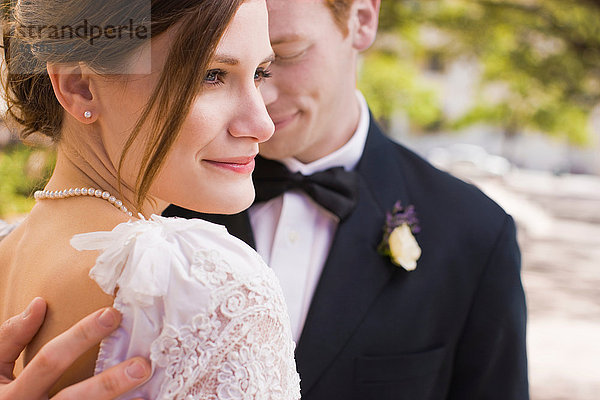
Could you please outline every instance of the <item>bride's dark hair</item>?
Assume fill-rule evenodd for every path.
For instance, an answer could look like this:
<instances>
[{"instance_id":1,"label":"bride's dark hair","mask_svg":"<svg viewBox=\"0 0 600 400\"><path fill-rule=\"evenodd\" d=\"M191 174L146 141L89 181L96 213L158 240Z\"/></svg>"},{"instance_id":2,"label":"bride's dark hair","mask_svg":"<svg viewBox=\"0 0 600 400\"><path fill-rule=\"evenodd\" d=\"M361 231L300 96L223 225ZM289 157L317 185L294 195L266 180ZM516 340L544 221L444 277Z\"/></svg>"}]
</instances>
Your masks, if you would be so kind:
<instances>
[{"instance_id":1,"label":"bride's dark hair","mask_svg":"<svg viewBox=\"0 0 600 400\"><path fill-rule=\"evenodd\" d=\"M8 107L6 116L20 124L22 139L37 131L57 142L60 138L64 112L55 95L46 68L47 63L83 63L99 73L108 74L124 70L126 59L145 41L134 35L131 28L135 22L135 34L146 33L154 38L179 23L176 37L157 85L128 140L121 155L119 174L127 153L146 122L150 122L150 133L144 141L143 157L135 185L136 205L139 210L156 176L188 113L193 99L199 92L209 62L226 28L243 0L2 0L3 38L6 66L2 82ZM81 28L82 23L107 28L104 36L95 39L82 29L74 34L75 27ZM121 40L114 40L119 32Z\"/></svg>"}]
</instances>

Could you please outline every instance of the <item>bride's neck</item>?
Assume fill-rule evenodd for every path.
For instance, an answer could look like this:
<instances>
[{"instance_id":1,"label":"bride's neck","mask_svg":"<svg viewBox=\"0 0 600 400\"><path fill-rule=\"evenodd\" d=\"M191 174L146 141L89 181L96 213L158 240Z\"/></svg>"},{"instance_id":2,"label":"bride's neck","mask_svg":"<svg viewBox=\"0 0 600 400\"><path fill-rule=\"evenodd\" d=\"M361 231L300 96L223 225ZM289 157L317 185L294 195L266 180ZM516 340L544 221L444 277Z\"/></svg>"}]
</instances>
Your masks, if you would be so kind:
<instances>
[{"instance_id":1,"label":"bride's neck","mask_svg":"<svg viewBox=\"0 0 600 400\"><path fill-rule=\"evenodd\" d=\"M71 188L76 188L91 187L109 192L118 197L130 207L133 203L134 198L132 190L124 185L119 189L118 181L115 174L111 173L109 169L104 167L100 159L90 155L85 156L66 150L63 146L59 145L57 153L57 159L55 168L51 177L45 188L49 190L61 190Z\"/></svg>"},{"instance_id":2,"label":"bride's neck","mask_svg":"<svg viewBox=\"0 0 600 400\"><path fill-rule=\"evenodd\" d=\"M92 135L78 136L86 138L85 142L73 141L69 135L60 142L57 149L57 158L56 165L51 177L46 186L46 190L62 190L72 188L93 188L107 191L122 201L129 210L136 210L135 203L135 192L133 188L125 183L119 184L117 169L104 148L98 135ZM143 210L137 210L147 217L152 214L159 214L166 205L156 203L152 201L146 201L143 205Z\"/></svg>"}]
</instances>

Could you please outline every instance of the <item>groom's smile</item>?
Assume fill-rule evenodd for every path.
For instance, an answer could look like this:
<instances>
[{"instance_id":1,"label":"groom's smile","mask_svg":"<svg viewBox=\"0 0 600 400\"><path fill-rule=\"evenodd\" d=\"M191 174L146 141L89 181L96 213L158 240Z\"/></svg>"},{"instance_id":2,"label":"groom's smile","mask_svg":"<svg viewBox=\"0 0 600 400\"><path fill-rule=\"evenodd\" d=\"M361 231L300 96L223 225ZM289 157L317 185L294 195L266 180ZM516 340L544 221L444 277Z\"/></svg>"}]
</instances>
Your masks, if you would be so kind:
<instances>
[{"instance_id":1,"label":"groom's smile","mask_svg":"<svg viewBox=\"0 0 600 400\"><path fill-rule=\"evenodd\" d=\"M269 114L275 123L275 134L269 141L260 145L261 155L271 159L294 157L303 162L308 163L330 153L345 144L355 130L359 116L359 110L354 92L356 77L353 61L358 51L354 46L352 30L346 36L335 22L330 9L321 1L291 0L268 0L270 41L277 58L271 66L273 77L263 85L262 90Z\"/></svg>"}]
</instances>

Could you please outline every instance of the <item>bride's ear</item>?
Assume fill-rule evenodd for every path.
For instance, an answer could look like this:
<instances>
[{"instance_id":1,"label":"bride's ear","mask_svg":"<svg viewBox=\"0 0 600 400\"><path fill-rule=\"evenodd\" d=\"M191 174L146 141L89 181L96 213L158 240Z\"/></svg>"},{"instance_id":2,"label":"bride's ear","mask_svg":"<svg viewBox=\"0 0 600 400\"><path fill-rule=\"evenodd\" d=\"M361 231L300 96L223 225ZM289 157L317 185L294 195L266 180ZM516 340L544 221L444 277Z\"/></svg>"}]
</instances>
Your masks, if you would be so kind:
<instances>
[{"instance_id":1,"label":"bride's ear","mask_svg":"<svg viewBox=\"0 0 600 400\"><path fill-rule=\"evenodd\" d=\"M88 124L94 122L97 118L97 114L96 110L98 107L97 102L94 96L90 75L84 72L83 67L79 64L55 64L47 63L47 69L53 88L55 94L59 102L65 110L80 122Z\"/></svg>"}]
</instances>

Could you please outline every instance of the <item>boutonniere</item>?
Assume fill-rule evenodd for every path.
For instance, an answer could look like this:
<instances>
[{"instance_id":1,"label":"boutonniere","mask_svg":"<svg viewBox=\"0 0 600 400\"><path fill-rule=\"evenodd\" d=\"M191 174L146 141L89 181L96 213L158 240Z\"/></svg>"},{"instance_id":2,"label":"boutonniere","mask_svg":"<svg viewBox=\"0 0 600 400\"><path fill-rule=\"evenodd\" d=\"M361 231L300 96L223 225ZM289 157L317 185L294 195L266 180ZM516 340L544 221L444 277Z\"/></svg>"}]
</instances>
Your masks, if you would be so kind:
<instances>
[{"instance_id":1,"label":"boutonniere","mask_svg":"<svg viewBox=\"0 0 600 400\"><path fill-rule=\"evenodd\" d=\"M385 256L389 256L392 262L408 271L416 270L417 262L421 255L421 250L414 236L420 231L419 222L413 205L403 208L399 200L395 204L391 212L386 213L386 222L384 228L383 238L378 247L378 252Z\"/></svg>"}]
</instances>

